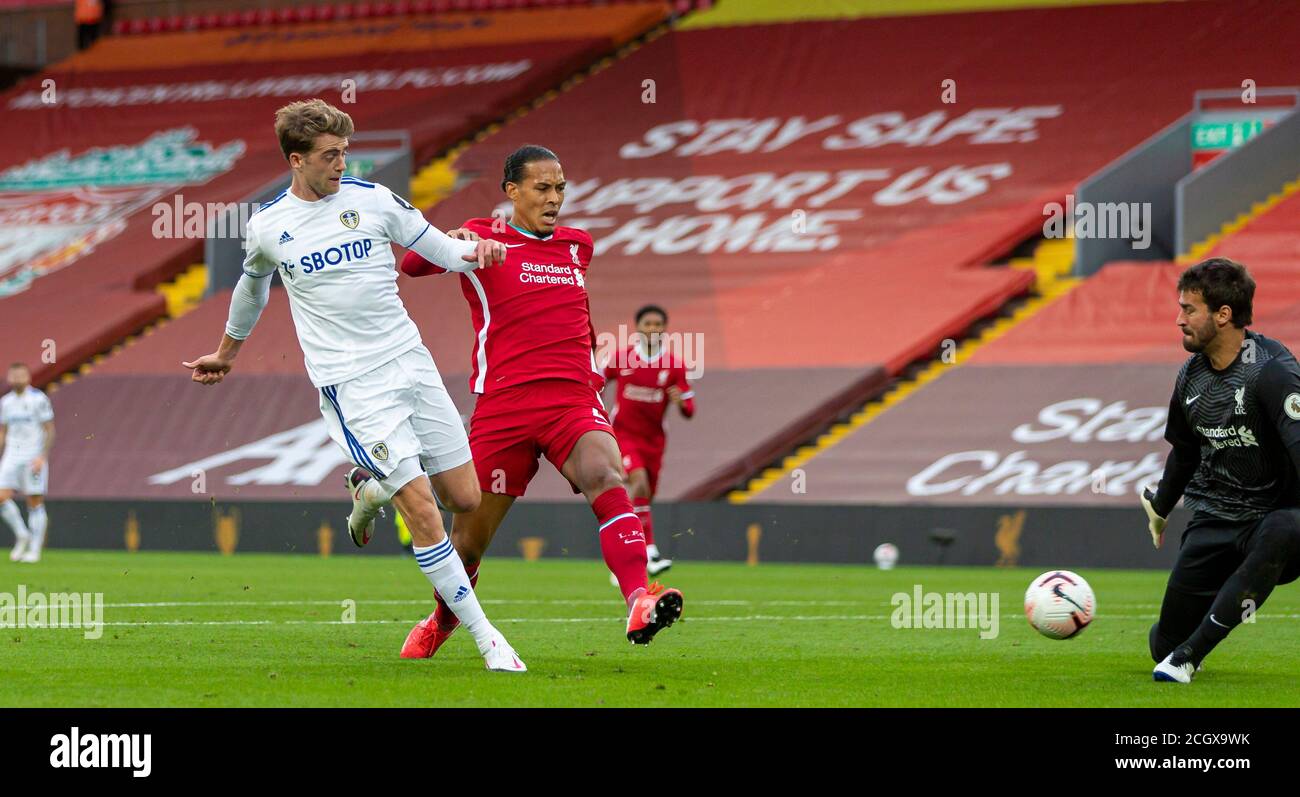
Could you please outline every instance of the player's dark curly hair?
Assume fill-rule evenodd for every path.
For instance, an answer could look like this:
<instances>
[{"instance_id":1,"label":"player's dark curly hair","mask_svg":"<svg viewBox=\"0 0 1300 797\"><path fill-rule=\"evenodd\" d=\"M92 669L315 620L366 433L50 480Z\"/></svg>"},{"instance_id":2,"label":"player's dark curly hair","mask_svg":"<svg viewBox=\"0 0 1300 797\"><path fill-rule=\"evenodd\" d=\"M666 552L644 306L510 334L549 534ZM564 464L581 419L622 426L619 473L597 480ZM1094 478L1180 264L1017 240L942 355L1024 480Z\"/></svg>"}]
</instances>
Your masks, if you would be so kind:
<instances>
[{"instance_id":1,"label":"player's dark curly hair","mask_svg":"<svg viewBox=\"0 0 1300 797\"><path fill-rule=\"evenodd\" d=\"M558 161L558 157L550 150L539 145L527 144L519 148L506 157L504 171L504 178L501 184L503 192L509 182L519 183L523 180L526 167L531 162L547 160L554 160Z\"/></svg>"},{"instance_id":2,"label":"player's dark curly hair","mask_svg":"<svg viewBox=\"0 0 1300 797\"><path fill-rule=\"evenodd\" d=\"M663 317L665 324L668 319L668 313L661 307L654 304L649 304L638 309L635 315L635 321L639 323L643 316L650 313L657 313Z\"/></svg>"},{"instance_id":3,"label":"player's dark curly hair","mask_svg":"<svg viewBox=\"0 0 1300 797\"><path fill-rule=\"evenodd\" d=\"M1240 329L1253 323L1253 300L1256 284L1244 265L1226 258L1217 257L1205 260L1190 267L1180 277L1177 287L1179 291L1196 291L1200 293L1211 313L1216 312L1225 305L1232 310L1232 324Z\"/></svg>"}]
</instances>

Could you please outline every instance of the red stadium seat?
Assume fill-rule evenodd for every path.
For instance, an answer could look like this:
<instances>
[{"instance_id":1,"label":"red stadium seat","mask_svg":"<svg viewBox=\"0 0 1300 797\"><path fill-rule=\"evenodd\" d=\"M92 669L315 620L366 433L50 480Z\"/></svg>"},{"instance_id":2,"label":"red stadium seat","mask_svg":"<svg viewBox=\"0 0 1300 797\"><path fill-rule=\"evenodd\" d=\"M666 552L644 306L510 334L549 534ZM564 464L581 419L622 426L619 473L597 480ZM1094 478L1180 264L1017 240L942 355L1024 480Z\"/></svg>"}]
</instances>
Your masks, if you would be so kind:
<instances>
[{"instance_id":1,"label":"red stadium seat","mask_svg":"<svg viewBox=\"0 0 1300 797\"><path fill-rule=\"evenodd\" d=\"M411 7L412 14L420 14L420 15L433 13L435 6L434 0L412 0Z\"/></svg>"},{"instance_id":2,"label":"red stadium seat","mask_svg":"<svg viewBox=\"0 0 1300 797\"><path fill-rule=\"evenodd\" d=\"M158 33L163 31L164 27L164 22L162 18L153 17L146 20L146 32L151 33Z\"/></svg>"},{"instance_id":3,"label":"red stadium seat","mask_svg":"<svg viewBox=\"0 0 1300 797\"><path fill-rule=\"evenodd\" d=\"M228 12L221 15L220 16L219 28L234 28L239 26L241 16L240 12Z\"/></svg>"},{"instance_id":4,"label":"red stadium seat","mask_svg":"<svg viewBox=\"0 0 1300 797\"><path fill-rule=\"evenodd\" d=\"M353 7L349 4L339 4L335 9L335 19L342 20L353 19Z\"/></svg>"},{"instance_id":5,"label":"red stadium seat","mask_svg":"<svg viewBox=\"0 0 1300 797\"><path fill-rule=\"evenodd\" d=\"M220 27L221 23L221 16L214 13L209 13L198 16L198 21L197 28L203 30L208 30Z\"/></svg>"},{"instance_id":6,"label":"red stadium seat","mask_svg":"<svg viewBox=\"0 0 1300 797\"><path fill-rule=\"evenodd\" d=\"M255 15L255 24L260 25L270 25L275 23L275 11L271 9L259 9Z\"/></svg>"},{"instance_id":7,"label":"red stadium seat","mask_svg":"<svg viewBox=\"0 0 1300 797\"><path fill-rule=\"evenodd\" d=\"M357 19L366 19L371 18L374 14L374 6L367 2L360 2L353 5L353 17Z\"/></svg>"},{"instance_id":8,"label":"red stadium seat","mask_svg":"<svg viewBox=\"0 0 1300 797\"><path fill-rule=\"evenodd\" d=\"M247 10L239 13L238 24L239 27L247 27L257 24L257 10Z\"/></svg>"},{"instance_id":9,"label":"red stadium seat","mask_svg":"<svg viewBox=\"0 0 1300 797\"><path fill-rule=\"evenodd\" d=\"M115 35L126 35L129 31L129 20L120 19L115 21L112 27L112 33Z\"/></svg>"},{"instance_id":10,"label":"red stadium seat","mask_svg":"<svg viewBox=\"0 0 1300 797\"><path fill-rule=\"evenodd\" d=\"M335 4L323 4L315 7L314 18L317 21L329 21L336 18L337 10Z\"/></svg>"},{"instance_id":11,"label":"red stadium seat","mask_svg":"<svg viewBox=\"0 0 1300 797\"><path fill-rule=\"evenodd\" d=\"M409 16L413 11L413 4L408 0L398 0L393 5L393 15L398 16Z\"/></svg>"},{"instance_id":12,"label":"red stadium seat","mask_svg":"<svg viewBox=\"0 0 1300 797\"><path fill-rule=\"evenodd\" d=\"M386 2L378 2L373 5L372 15L377 18L389 17L393 16L395 12L393 3L384 1Z\"/></svg>"},{"instance_id":13,"label":"red stadium seat","mask_svg":"<svg viewBox=\"0 0 1300 797\"><path fill-rule=\"evenodd\" d=\"M296 9L292 7L286 7L272 10L272 17L273 23L278 25L291 24L296 23Z\"/></svg>"}]
</instances>

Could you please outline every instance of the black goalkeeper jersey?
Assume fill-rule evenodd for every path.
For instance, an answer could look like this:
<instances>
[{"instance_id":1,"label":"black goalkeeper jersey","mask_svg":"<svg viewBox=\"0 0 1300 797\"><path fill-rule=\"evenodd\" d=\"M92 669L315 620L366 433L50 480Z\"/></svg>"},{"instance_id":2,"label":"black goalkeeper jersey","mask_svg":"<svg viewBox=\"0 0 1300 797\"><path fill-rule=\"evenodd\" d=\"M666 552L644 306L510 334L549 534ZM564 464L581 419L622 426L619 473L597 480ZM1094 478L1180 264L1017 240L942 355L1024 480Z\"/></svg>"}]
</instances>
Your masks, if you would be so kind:
<instances>
[{"instance_id":1,"label":"black goalkeeper jersey","mask_svg":"<svg viewBox=\"0 0 1300 797\"><path fill-rule=\"evenodd\" d=\"M1187 508L1227 520L1254 520L1282 506L1300 506L1300 366L1290 351L1277 341L1247 330L1240 353L1226 369L1215 371L1208 357L1199 353L1190 357L1180 370L1171 400L1165 438L1173 446L1156 496L1155 509L1166 517L1182 495Z\"/></svg>"}]
</instances>

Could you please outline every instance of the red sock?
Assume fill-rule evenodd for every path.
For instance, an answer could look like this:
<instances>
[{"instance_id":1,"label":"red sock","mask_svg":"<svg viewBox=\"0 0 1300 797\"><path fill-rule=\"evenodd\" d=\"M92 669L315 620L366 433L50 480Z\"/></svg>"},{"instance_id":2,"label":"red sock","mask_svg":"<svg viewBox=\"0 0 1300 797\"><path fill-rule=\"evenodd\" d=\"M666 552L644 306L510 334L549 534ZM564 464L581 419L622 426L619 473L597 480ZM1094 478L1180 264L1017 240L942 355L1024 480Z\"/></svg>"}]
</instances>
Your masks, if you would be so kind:
<instances>
[{"instance_id":1,"label":"red sock","mask_svg":"<svg viewBox=\"0 0 1300 797\"><path fill-rule=\"evenodd\" d=\"M623 487L615 487L597 497L591 505L599 524L599 538L603 556L608 567L618 580L623 596L627 599L635 590L647 588L645 536L641 524Z\"/></svg>"},{"instance_id":2,"label":"red sock","mask_svg":"<svg viewBox=\"0 0 1300 797\"><path fill-rule=\"evenodd\" d=\"M641 521L647 546L648 545L654 545L653 525L650 499L645 497L633 498L633 504L634 510L638 517Z\"/></svg>"},{"instance_id":3,"label":"red sock","mask_svg":"<svg viewBox=\"0 0 1300 797\"><path fill-rule=\"evenodd\" d=\"M459 622L455 614L435 590L435 596L437 603L435 619L440 629L454 628ZM471 588L475 588L477 584L479 565L475 564L465 568L470 580Z\"/></svg>"}]
</instances>

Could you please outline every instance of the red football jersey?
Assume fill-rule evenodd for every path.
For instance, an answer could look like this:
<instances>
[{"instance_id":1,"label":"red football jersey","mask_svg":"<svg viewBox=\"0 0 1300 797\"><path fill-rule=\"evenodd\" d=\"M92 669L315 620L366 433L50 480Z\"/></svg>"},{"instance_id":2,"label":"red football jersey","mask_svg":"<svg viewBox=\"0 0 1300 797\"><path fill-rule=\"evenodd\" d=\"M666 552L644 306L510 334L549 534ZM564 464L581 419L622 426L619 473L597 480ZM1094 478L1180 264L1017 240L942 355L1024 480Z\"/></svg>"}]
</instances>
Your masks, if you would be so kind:
<instances>
[{"instance_id":1,"label":"red football jersey","mask_svg":"<svg viewBox=\"0 0 1300 797\"><path fill-rule=\"evenodd\" d=\"M543 239L506 225L504 232L494 232L490 217L467 220L463 227L478 233L483 239L500 241L508 247L503 264L460 274L461 288L470 306L476 337L472 355L471 391L480 394L530 381L561 378L593 385L595 339L584 280L594 251L591 236L583 230L560 226L549 236ZM410 250L403 259L401 271L413 277L446 272Z\"/></svg>"},{"instance_id":2,"label":"red football jersey","mask_svg":"<svg viewBox=\"0 0 1300 797\"><path fill-rule=\"evenodd\" d=\"M611 416L616 435L621 442L648 449L662 449L666 437L663 425L664 414L672 403L667 391L670 386L677 386L682 392L683 403L682 412L687 418L694 414L694 393L687 379L685 364L662 347L654 357L646 358L634 345L627 350L623 363L613 362L605 366L604 373L606 380L616 380L617 404Z\"/></svg>"}]
</instances>

